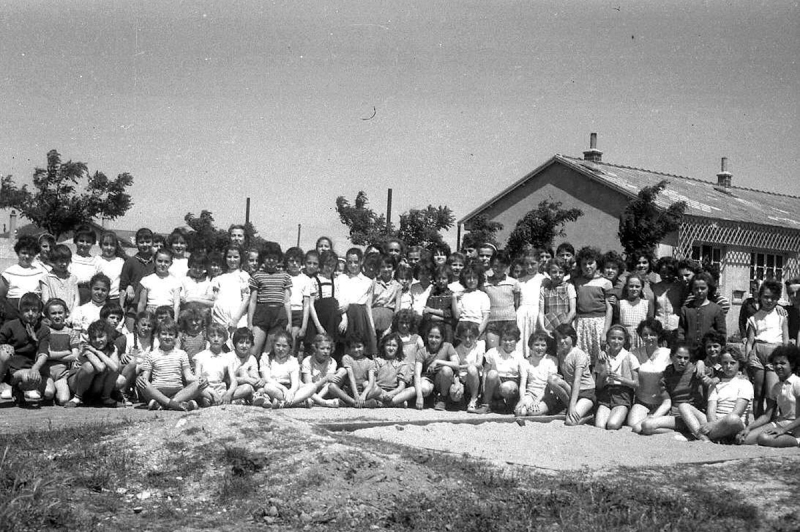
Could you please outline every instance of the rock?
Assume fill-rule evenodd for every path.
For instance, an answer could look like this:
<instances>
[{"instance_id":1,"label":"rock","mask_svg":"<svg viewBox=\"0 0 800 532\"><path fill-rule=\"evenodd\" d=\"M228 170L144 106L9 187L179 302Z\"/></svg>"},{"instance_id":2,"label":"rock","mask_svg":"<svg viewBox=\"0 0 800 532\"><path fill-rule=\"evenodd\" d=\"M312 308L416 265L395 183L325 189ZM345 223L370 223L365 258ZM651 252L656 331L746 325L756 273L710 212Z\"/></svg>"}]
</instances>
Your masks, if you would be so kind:
<instances>
[{"instance_id":1,"label":"rock","mask_svg":"<svg viewBox=\"0 0 800 532\"><path fill-rule=\"evenodd\" d=\"M278 517L279 513L278 509L275 505L271 505L268 509L267 511L267 515L273 517Z\"/></svg>"},{"instance_id":2,"label":"rock","mask_svg":"<svg viewBox=\"0 0 800 532\"><path fill-rule=\"evenodd\" d=\"M134 507L133 510L134 513L137 514L141 513L143 511L143 507L139 506L140 507Z\"/></svg>"},{"instance_id":3,"label":"rock","mask_svg":"<svg viewBox=\"0 0 800 532\"><path fill-rule=\"evenodd\" d=\"M151 493L148 491L144 491L136 495L139 500L146 500L150 498L151 497Z\"/></svg>"},{"instance_id":4,"label":"rock","mask_svg":"<svg viewBox=\"0 0 800 532\"><path fill-rule=\"evenodd\" d=\"M186 422L187 422L185 418L181 418L175 425L175 428L178 428L186 424Z\"/></svg>"},{"instance_id":5,"label":"rock","mask_svg":"<svg viewBox=\"0 0 800 532\"><path fill-rule=\"evenodd\" d=\"M313 520L311 516L305 512L302 512L299 517L301 521L305 523L309 523Z\"/></svg>"}]
</instances>

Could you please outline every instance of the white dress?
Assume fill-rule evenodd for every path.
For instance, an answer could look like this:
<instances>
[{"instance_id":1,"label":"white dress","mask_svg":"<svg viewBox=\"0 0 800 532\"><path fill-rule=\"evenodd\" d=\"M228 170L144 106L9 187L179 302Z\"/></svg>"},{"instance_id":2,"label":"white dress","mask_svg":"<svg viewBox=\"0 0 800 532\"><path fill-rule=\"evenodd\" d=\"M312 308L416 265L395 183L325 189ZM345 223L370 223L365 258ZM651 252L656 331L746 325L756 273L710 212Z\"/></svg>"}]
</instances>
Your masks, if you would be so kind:
<instances>
[{"instance_id":1,"label":"white dress","mask_svg":"<svg viewBox=\"0 0 800 532\"><path fill-rule=\"evenodd\" d=\"M517 325L520 330L520 339L517 345L517 350L521 351L526 359L530 356L528 342L531 335L536 331L537 319L539 308L540 292L542 281L546 278L542 273L538 273L525 281L520 283L520 305L517 311Z\"/></svg>"},{"instance_id":2,"label":"white dress","mask_svg":"<svg viewBox=\"0 0 800 532\"><path fill-rule=\"evenodd\" d=\"M237 270L220 275L212 280L213 289L216 295L212 313L212 317L215 322L227 327L231 324L234 314L238 312L245 300L249 300L250 295L249 280L251 275L241 270ZM247 327L247 311L245 310L234 327Z\"/></svg>"}]
</instances>

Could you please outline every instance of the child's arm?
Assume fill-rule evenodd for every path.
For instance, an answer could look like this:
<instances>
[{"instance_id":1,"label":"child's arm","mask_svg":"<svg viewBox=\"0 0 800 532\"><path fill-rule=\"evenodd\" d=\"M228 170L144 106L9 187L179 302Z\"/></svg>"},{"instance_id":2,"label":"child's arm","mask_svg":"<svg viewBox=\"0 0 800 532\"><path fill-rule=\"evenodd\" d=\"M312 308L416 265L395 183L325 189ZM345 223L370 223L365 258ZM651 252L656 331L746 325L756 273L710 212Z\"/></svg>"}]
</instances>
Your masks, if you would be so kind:
<instances>
[{"instance_id":1,"label":"child's arm","mask_svg":"<svg viewBox=\"0 0 800 532\"><path fill-rule=\"evenodd\" d=\"M358 393L358 388L354 373L352 367L346 367L347 377L350 384L350 388L353 394L356 405L355 406L359 408L363 406L363 401L362 397Z\"/></svg>"},{"instance_id":2,"label":"child's arm","mask_svg":"<svg viewBox=\"0 0 800 532\"><path fill-rule=\"evenodd\" d=\"M48 283L45 280L45 276L39 281L39 285L41 293L41 301L46 302L53 297Z\"/></svg>"},{"instance_id":3,"label":"child's arm","mask_svg":"<svg viewBox=\"0 0 800 532\"><path fill-rule=\"evenodd\" d=\"M570 323L571 324L574 320L576 316L576 301L577 297L573 286L571 293L568 288L569 300L569 311L567 315L567 319L566 323Z\"/></svg>"},{"instance_id":4,"label":"child's arm","mask_svg":"<svg viewBox=\"0 0 800 532\"><path fill-rule=\"evenodd\" d=\"M137 310L138 313L141 313L145 311L147 304L148 294L149 290L143 286L142 286L139 299Z\"/></svg>"},{"instance_id":5,"label":"child's arm","mask_svg":"<svg viewBox=\"0 0 800 532\"><path fill-rule=\"evenodd\" d=\"M95 349L90 346L87 346L87 349L91 349L92 351L100 361L103 365L106 368L112 372L119 372L119 359L115 348L112 352L111 355L107 355L105 352Z\"/></svg>"},{"instance_id":6,"label":"child's arm","mask_svg":"<svg viewBox=\"0 0 800 532\"><path fill-rule=\"evenodd\" d=\"M302 320L301 327L298 333L299 338L304 338L306 333L307 328L310 315L310 296L306 294L303 298Z\"/></svg>"},{"instance_id":7,"label":"child's arm","mask_svg":"<svg viewBox=\"0 0 800 532\"><path fill-rule=\"evenodd\" d=\"M479 337L483 334L486 329L488 325L490 315L490 311L487 309L482 312L482 321L479 327L478 335Z\"/></svg>"},{"instance_id":8,"label":"child's arm","mask_svg":"<svg viewBox=\"0 0 800 532\"><path fill-rule=\"evenodd\" d=\"M256 308L257 302L257 290L251 290L248 306L248 317L247 322L248 326L252 331L253 325L253 319ZM231 326L236 324L228 324Z\"/></svg>"},{"instance_id":9,"label":"child's arm","mask_svg":"<svg viewBox=\"0 0 800 532\"><path fill-rule=\"evenodd\" d=\"M424 404L424 400L422 392L421 382L422 378L422 361L415 361L414 380L414 384L416 395L416 407L419 411L422 409Z\"/></svg>"},{"instance_id":10,"label":"child's arm","mask_svg":"<svg viewBox=\"0 0 800 532\"><path fill-rule=\"evenodd\" d=\"M173 306L174 314L177 318L180 314L180 307L181 303L180 294L180 286L171 289L173 301Z\"/></svg>"},{"instance_id":11,"label":"child's arm","mask_svg":"<svg viewBox=\"0 0 800 532\"><path fill-rule=\"evenodd\" d=\"M375 370L374 366L368 371L368 383L361 395L361 399L365 400L375 387L376 370Z\"/></svg>"},{"instance_id":12,"label":"child's arm","mask_svg":"<svg viewBox=\"0 0 800 532\"><path fill-rule=\"evenodd\" d=\"M249 286L245 286L242 290L241 297L241 303L236 313L233 317L233 322L230 326L235 328L242 316L247 312L249 313L249 307L254 300L251 296L251 292Z\"/></svg>"},{"instance_id":13,"label":"child's arm","mask_svg":"<svg viewBox=\"0 0 800 532\"><path fill-rule=\"evenodd\" d=\"M613 315L613 307L609 299L605 299L606 312L605 317L603 334L603 338L606 338L608 331L612 325Z\"/></svg>"},{"instance_id":14,"label":"child's arm","mask_svg":"<svg viewBox=\"0 0 800 532\"><path fill-rule=\"evenodd\" d=\"M309 307L309 311L310 317L316 328L318 334L327 334L327 332L322 325L320 321L314 304L310 301Z\"/></svg>"},{"instance_id":15,"label":"child's arm","mask_svg":"<svg viewBox=\"0 0 800 532\"><path fill-rule=\"evenodd\" d=\"M707 403L706 410L706 415L708 423L711 423L717 420L717 416L716 412L718 401L715 399L709 399ZM747 405L747 401L745 399L745 406ZM737 401L737 407L738 405L738 400Z\"/></svg>"},{"instance_id":16,"label":"child's arm","mask_svg":"<svg viewBox=\"0 0 800 532\"><path fill-rule=\"evenodd\" d=\"M767 424L771 422L777 402L768 398L767 401L767 407L763 414L756 419L736 436L737 442L741 442L745 440L748 435L752 430Z\"/></svg>"},{"instance_id":17,"label":"child's arm","mask_svg":"<svg viewBox=\"0 0 800 532\"><path fill-rule=\"evenodd\" d=\"M106 367L101 360L97 355L98 351L92 347L86 344L83 349L83 356L92 366L98 373L105 371Z\"/></svg>"},{"instance_id":18,"label":"child's arm","mask_svg":"<svg viewBox=\"0 0 800 532\"><path fill-rule=\"evenodd\" d=\"M577 363L575 369L573 380L571 384L571 388L570 401L567 412L567 418L576 423L580 421L580 415L575 411L580 391L580 387L581 377L585 367L585 363Z\"/></svg>"},{"instance_id":19,"label":"child's arm","mask_svg":"<svg viewBox=\"0 0 800 532\"><path fill-rule=\"evenodd\" d=\"M458 302L458 299L456 295L454 295L451 300L451 306L452 320L455 324L458 320L460 313Z\"/></svg>"},{"instance_id":20,"label":"child's arm","mask_svg":"<svg viewBox=\"0 0 800 532\"><path fill-rule=\"evenodd\" d=\"M790 340L789 336L788 325L788 318L784 316L781 320L782 336L782 345L788 345Z\"/></svg>"},{"instance_id":21,"label":"child's arm","mask_svg":"<svg viewBox=\"0 0 800 532\"><path fill-rule=\"evenodd\" d=\"M286 331L291 334L292 326L292 321L291 298L291 289L287 288L284 292L284 308L287 318L287 322Z\"/></svg>"},{"instance_id":22,"label":"child's arm","mask_svg":"<svg viewBox=\"0 0 800 532\"><path fill-rule=\"evenodd\" d=\"M403 289L399 289L396 291L395 300L395 312L399 312L401 310L402 290ZM454 302L454 304L454 310L456 307Z\"/></svg>"},{"instance_id":23,"label":"child's arm","mask_svg":"<svg viewBox=\"0 0 800 532\"><path fill-rule=\"evenodd\" d=\"M751 353L754 348L755 342L755 331L750 322L748 322L747 329L747 339L745 345L745 355L749 361Z\"/></svg>"},{"instance_id":24,"label":"child's arm","mask_svg":"<svg viewBox=\"0 0 800 532\"><path fill-rule=\"evenodd\" d=\"M233 368L233 363L231 362L226 368L226 372L228 379L229 383L230 383L225 393L221 399L222 404L229 404L232 400L236 390L238 387L238 380L235 376L235 371Z\"/></svg>"},{"instance_id":25,"label":"child's arm","mask_svg":"<svg viewBox=\"0 0 800 532\"><path fill-rule=\"evenodd\" d=\"M526 393L528 377L527 364L528 363L522 362L519 365L519 375L520 375L518 399L517 403L514 408L515 413L522 403Z\"/></svg>"},{"instance_id":26,"label":"child's arm","mask_svg":"<svg viewBox=\"0 0 800 532\"><path fill-rule=\"evenodd\" d=\"M514 308L516 312L519 308L520 304L521 292L521 287L518 281L517 281L515 285L515 289L513 290Z\"/></svg>"}]
</instances>

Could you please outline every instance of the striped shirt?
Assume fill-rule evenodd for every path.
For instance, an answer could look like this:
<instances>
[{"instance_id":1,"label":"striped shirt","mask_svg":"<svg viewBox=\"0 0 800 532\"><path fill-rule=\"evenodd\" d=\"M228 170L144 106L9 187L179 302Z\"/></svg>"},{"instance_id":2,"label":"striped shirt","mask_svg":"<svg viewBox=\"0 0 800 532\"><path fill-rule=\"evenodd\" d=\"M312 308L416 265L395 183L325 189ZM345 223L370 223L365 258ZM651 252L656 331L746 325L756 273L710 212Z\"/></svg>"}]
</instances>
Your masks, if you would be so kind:
<instances>
[{"instance_id":1,"label":"striped shirt","mask_svg":"<svg viewBox=\"0 0 800 532\"><path fill-rule=\"evenodd\" d=\"M184 384L183 376L186 369L190 367L188 356L185 351L178 349L174 349L168 352L158 350L147 352L142 368L143 371L150 371L150 381L152 385L158 388L177 387L182 388Z\"/></svg>"},{"instance_id":2,"label":"striped shirt","mask_svg":"<svg viewBox=\"0 0 800 532\"><path fill-rule=\"evenodd\" d=\"M249 285L252 290L257 290L257 303L262 304L283 304L286 292L291 291L292 285L292 280L290 275L285 272L278 272L270 273L263 271L258 271L251 274Z\"/></svg>"}]
</instances>

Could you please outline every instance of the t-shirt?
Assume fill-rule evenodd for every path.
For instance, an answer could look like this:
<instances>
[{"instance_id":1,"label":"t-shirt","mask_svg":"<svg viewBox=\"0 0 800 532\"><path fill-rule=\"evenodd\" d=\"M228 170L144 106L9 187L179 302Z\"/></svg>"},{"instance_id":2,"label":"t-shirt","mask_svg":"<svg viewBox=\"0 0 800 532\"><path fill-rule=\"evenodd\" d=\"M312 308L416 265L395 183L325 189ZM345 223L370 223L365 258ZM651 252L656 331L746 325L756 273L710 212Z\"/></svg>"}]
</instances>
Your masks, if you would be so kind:
<instances>
[{"instance_id":1,"label":"t-shirt","mask_svg":"<svg viewBox=\"0 0 800 532\"><path fill-rule=\"evenodd\" d=\"M428 351L427 347L420 348L417 352L415 363L422 363L422 374L428 373L431 364L437 360L446 360L456 362L458 361L458 355L450 342L443 342L439 350L433 353ZM430 372L434 372L432 369Z\"/></svg>"},{"instance_id":2,"label":"t-shirt","mask_svg":"<svg viewBox=\"0 0 800 532\"><path fill-rule=\"evenodd\" d=\"M257 290L257 298L256 302L260 304L270 304L275 305L284 303L286 292L292 290L292 280L288 273L275 271L277 272L270 273L263 271L252 272L249 282L250 290Z\"/></svg>"},{"instance_id":3,"label":"t-shirt","mask_svg":"<svg viewBox=\"0 0 800 532\"><path fill-rule=\"evenodd\" d=\"M62 278L52 272L44 275L41 280L41 296L44 303L54 298L60 298L65 302L70 313L74 311L74 306L78 289L78 284L77 277L70 273L66 278Z\"/></svg>"},{"instance_id":4,"label":"t-shirt","mask_svg":"<svg viewBox=\"0 0 800 532\"><path fill-rule=\"evenodd\" d=\"M518 379L522 367L524 363L524 358L521 352L516 349L509 354L502 349L498 347L489 350L485 355L484 360L487 371L493 370L497 372L500 378L505 378Z\"/></svg>"},{"instance_id":5,"label":"t-shirt","mask_svg":"<svg viewBox=\"0 0 800 532\"><path fill-rule=\"evenodd\" d=\"M198 280L187 275L181 279L181 302L196 301L202 299L209 300L213 300L213 289L212 280L207 277L204 277Z\"/></svg>"},{"instance_id":6,"label":"t-shirt","mask_svg":"<svg viewBox=\"0 0 800 532\"><path fill-rule=\"evenodd\" d=\"M180 292L181 283L178 278L170 274L165 277L161 277L154 273L144 277L141 281L141 287L148 290L146 305L149 307L157 307L165 305L172 306L175 304L176 291Z\"/></svg>"},{"instance_id":7,"label":"t-shirt","mask_svg":"<svg viewBox=\"0 0 800 532\"><path fill-rule=\"evenodd\" d=\"M590 371L590 356L577 347L573 347L571 351L560 362L560 371L565 381L571 386L574 381L575 373L579 366L583 367L579 383L579 390L586 390L595 389L595 384Z\"/></svg>"},{"instance_id":8,"label":"t-shirt","mask_svg":"<svg viewBox=\"0 0 800 532\"><path fill-rule=\"evenodd\" d=\"M99 272L99 257L91 255L85 257L76 253L72 255L70 267L70 272L76 276L79 284L88 284L93 276Z\"/></svg>"},{"instance_id":9,"label":"t-shirt","mask_svg":"<svg viewBox=\"0 0 800 532\"><path fill-rule=\"evenodd\" d=\"M231 351L230 355L235 377L238 379L253 377L257 376L259 367L257 359L252 355L247 355L244 360Z\"/></svg>"},{"instance_id":10,"label":"t-shirt","mask_svg":"<svg viewBox=\"0 0 800 532\"><path fill-rule=\"evenodd\" d=\"M305 298L309 298L310 301L313 301L316 290L316 283L307 276L302 273L294 276L290 275L291 283L291 294L290 298L292 311L303 311L303 302Z\"/></svg>"},{"instance_id":11,"label":"t-shirt","mask_svg":"<svg viewBox=\"0 0 800 532\"><path fill-rule=\"evenodd\" d=\"M752 328L755 335L755 341L760 342L774 344L783 344L783 327L787 320L787 316L779 314L774 307L771 311L759 310L752 316L748 318L747 323L748 334Z\"/></svg>"},{"instance_id":12,"label":"t-shirt","mask_svg":"<svg viewBox=\"0 0 800 532\"><path fill-rule=\"evenodd\" d=\"M361 387L363 383L369 380L369 372L375 370L375 361L364 356L358 359L354 359L351 355L345 355L342 359L342 367L352 369L357 386Z\"/></svg>"},{"instance_id":13,"label":"t-shirt","mask_svg":"<svg viewBox=\"0 0 800 532\"><path fill-rule=\"evenodd\" d=\"M718 382L712 389L708 398L708 402L717 401L716 412L718 418L725 416L733 412L738 399L745 399L749 402L741 416L742 420L746 425L752 411L752 404L754 396L754 389L749 380L741 376L737 376L732 379Z\"/></svg>"},{"instance_id":14,"label":"t-shirt","mask_svg":"<svg viewBox=\"0 0 800 532\"><path fill-rule=\"evenodd\" d=\"M98 271L106 275L111 280L111 284L108 296L109 298L114 299L119 298L120 288L119 290L122 269L125 263L124 259L120 257L114 257L110 260L107 260L102 257L98 257L97 262L97 267Z\"/></svg>"},{"instance_id":15,"label":"t-shirt","mask_svg":"<svg viewBox=\"0 0 800 532\"><path fill-rule=\"evenodd\" d=\"M49 353L70 351L74 348L78 347L80 343L80 334L72 328L67 326L65 326L59 329L50 328L50 332Z\"/></svg>"},{"instance_id":16,"label":"t-shirt","mask_svg":"<svg viewBox=\"0 0 800 532\"><path fill-rule=\"evenodd\" d=\"M212 389L219 394L224 394L227 389L225 381L229 368L232 368L232 357L236 356L229 353L220 352L217 355L210 350L205 350L194 356L195 374L199 377L205 377Z\"/></svg>"},{"instance_id":17,"label":"t-shirt","mask_svg":"<svg viewBox=\"0 0 800 532\"><path fill-rule=\"evenodd\" d=\"M640 364L637 358L623 347L615 356L607 355L606 360L605 358L608 371L616 373L619 376L626 379L633 379L633 373L639 370Z\"/></svg>"},{"instance_id":18,"label":"t-shirt","mask_svg":"<svg viewBox=\"0 0 800 532\"><path fill-rule=\"evenodd\" d=\"M800 395L800 377L793 373L791 376L784 381L776 383L770 391L769 396L770 399L777 402L778 416L774 421L794 421L797 416L797 400Z\"/></svg>"},{"instance_id":19,"label":"t-shirt","mask_svg":"<svg viewBox=\"0 0 800 532\"><path fill-rule=\"evenodd\" d=\"M183 258L174 258L171 265L168 270L170 274L174 276L179 279L181 279L187 275L188 271L188 256Z\"/></svg>"},{"instance_id":20,"label":"t-shirt","mask_svg":"<svg viewBox=\"0 0 800 532\"><path fill-rule=\"evenodd\" d=\"M308 356L303 359L300 370L302 375L310 375L312 383L316 383L323 379L326 376L330 378L336 373L337 367L337 363L333 358L329 358L323 363L318 362L315 356ZM303 380L305 383L305 378Z\"/></svg>"},{"instance_id":21,"label":"t-shirt","mask_svg":"<svg viewBox=\"0 0 800 532\"><path fill-rule=\"evenodd\" d=\"M46 273L46 270L35 267L25 268L16 263L3 271L2 276L8 287L8 291L6 297L10 299L19 299L26 293L30 292L40 294L41 290L40 286L40 282Z\"/></svg>"},{"instance_id":22,"label":"t-shirt","mask_svg":"<svg viewBox=\"0 0 800 532\"><path fill-rule=\"evenodd\" d=\"M536 398L542 398L550 376L558 373L558 364L557 359L549 355L545 355L535 366L531 363L531 359L524 360L523 371L525 371L527 380L526 385L526 393Z\"/></svg>"},{"instance_id":23,"label":"t-shirt","mask_svg":"<svg viewBox=\"0 0 800 532\"><path fill-rule=\"evenodd\" d=\"M636 398L648 405L658 405L661 401L661 393L660 384L664 371L670 364L670 351L666 348L657 348L649 358L644 347L635 349L633 353L639 362L639 386L636 391Z\"/></svg>"},{"instance_id":24,"label":"t-shirt","mask_svg":"<svg viewBox=\"0 0 800 532\"><path fill-rule=\"evenodd\" d=\"M392 390L398 387L400 382L411 383L413 376L409 366L405 361L398 359L389 360L379 357L374 360L376 371L376 384L383 390Z\"/></svg>"},{"instance_id":25,"label":"t-shirt","mask_svg":"<svg viewBox=\"0 0 800 532\"><path fill-rule=\"evenodd\" d=\"M582 276L574 279L577 300L576 305L576 315L579 317L603 317L606 313L606 301L610 296L613 290L613 286L609 280L602 277L597 277L590 279Z\"/></svg>"},{"instance_id":26,"label":"t-shirt","mask_svg":"<svg viewBox=\"0 0 800 532\"><path fill-rule=\"evenodd\" d=\"M338 275L334 280L336 296L340 304L346 304L367 305L372 303L372 280L360 273L358 275L352 276L345 274Z\"/></svg>"},{"instance_id":27,"label":"t-shirt","mask_svg":"<svg viewBox=\"0 0 800 532\"><path fill-rule=\"evenodd\" d=\"M403 355L404 353L404 360L411 366L415 365L417 351L425 346L421 337L417 334L412 334L406 337L401 336Z\"/></svg>"},{"instance_id":28,"label":"t-shirt","mask_svg":"<svg viewBox=\"0 0 800 532\"><path fill-rule=\"evenodd\" d=\"M399 282L393 279L388 282L385 282L379 278L375 278L373 285L373 299L372 304L373 308L384 307L393 310L395 309L397 295L401 290L402 288Z\"/></svg>"},{"instance_id":29,"label":"t-shirt","mask_svg":"<svg viewBox=\"0 0 800 532\"><path fill-rule=\"evenodd\" d=\"M467 348L463 342L454 348L459 359L459 365L478 365L479 361L485 353L485 341L481 340L477 340L471 348ZM467 375L467 368L460 369L459 370L459 376L463 378Z\"/></svg>"},{"instance_id":30,"label":"t-shirt","mask_svg":"<svg viewBox=\"0 0 800 532\"><path fill-rule=\"evenodd\" d=\"M296 374L299 378L300 365L294 356L289 355L282 361L272 356L264 356L261 360L261 373L265 380L273 380L285 386L290 387L292 374Z\"/></svg>"},{"instance_id":31,"label":"t-shirt","mask_svg":"<svg viewBox=\"0 0 800 532\"><path fill-rule=\"evenodd\" d=\"M85 304L78 307L71 317L72 323L74 328L79 331L84 339L87 339L86 336L87 331L90 324L100 319L100 312L103 305L97 305L92 301L90 301Z\"/></svg>"},{"instance_id":32,"label":"t-shirt","mask_svg":"<svg viewBox=\"0 0 800 532\"><path fill-rule=\"evenodd\" d=\"M157 388L176 387L182 388L184 385L184 381L183 377L185 370L191 371L188 357L186 353L179 349L173 349L169 352L165 352L160 349L146 353L142 368L143 371L151 371L150 376L151 383Z\"/></svg>"},{"instance_id":33,"label":"t-shirt","mask_svg":"<svg viewBox=\"0 0 800 532\"><path fill-rule=\"evenodd\" d=\"M693 363L689 363L681 374L677 372L674 365L670 364L664 371L661 383L662 392L666 392L669 396L672 402L673 407L684 403L688 403L700 410L704 410L705 405L702 382L697 375L696 367Z\"/></svg>"},{"instance_id":34,"label":"t-shirt","mask_svg":"<svg viewBox=\"0 0 800 532\"><path fill-rule=\"evenodd\" d=\"M427 301L433 288L432 284L425 288L418 282L416 282L411 285L409 292L412 299L412 309L417 316L422 316L425 306L427 306Z\"/></svg>"},{"instance_id":35,"label":"t-shirt","mask_svg":"<svg viewBox=\"0 0 800 532\"><path fill-rule=\"evenodd\" d=\"M460 309L459 321L465 321L475 323L479 325L483 322L484 315L490 312L491 305L489 297L486 293L478 290L466 291L461 295L459 302L459 311Z\"/></svg>"},{"instance_id":36,"label":"t-shirt","mask_svg":"<svg viewBox=\"0 0 800 532\"><path fill-rule=\"evenodd\" d=\"M515 279L507 276L503 280L497 281L494 276L488 280L483 289L489 298L490 302L490 312L489 321L509 321L516 320L515 295L520 293L521 289L519 282Z\"/></svg>"}]
</instances>

